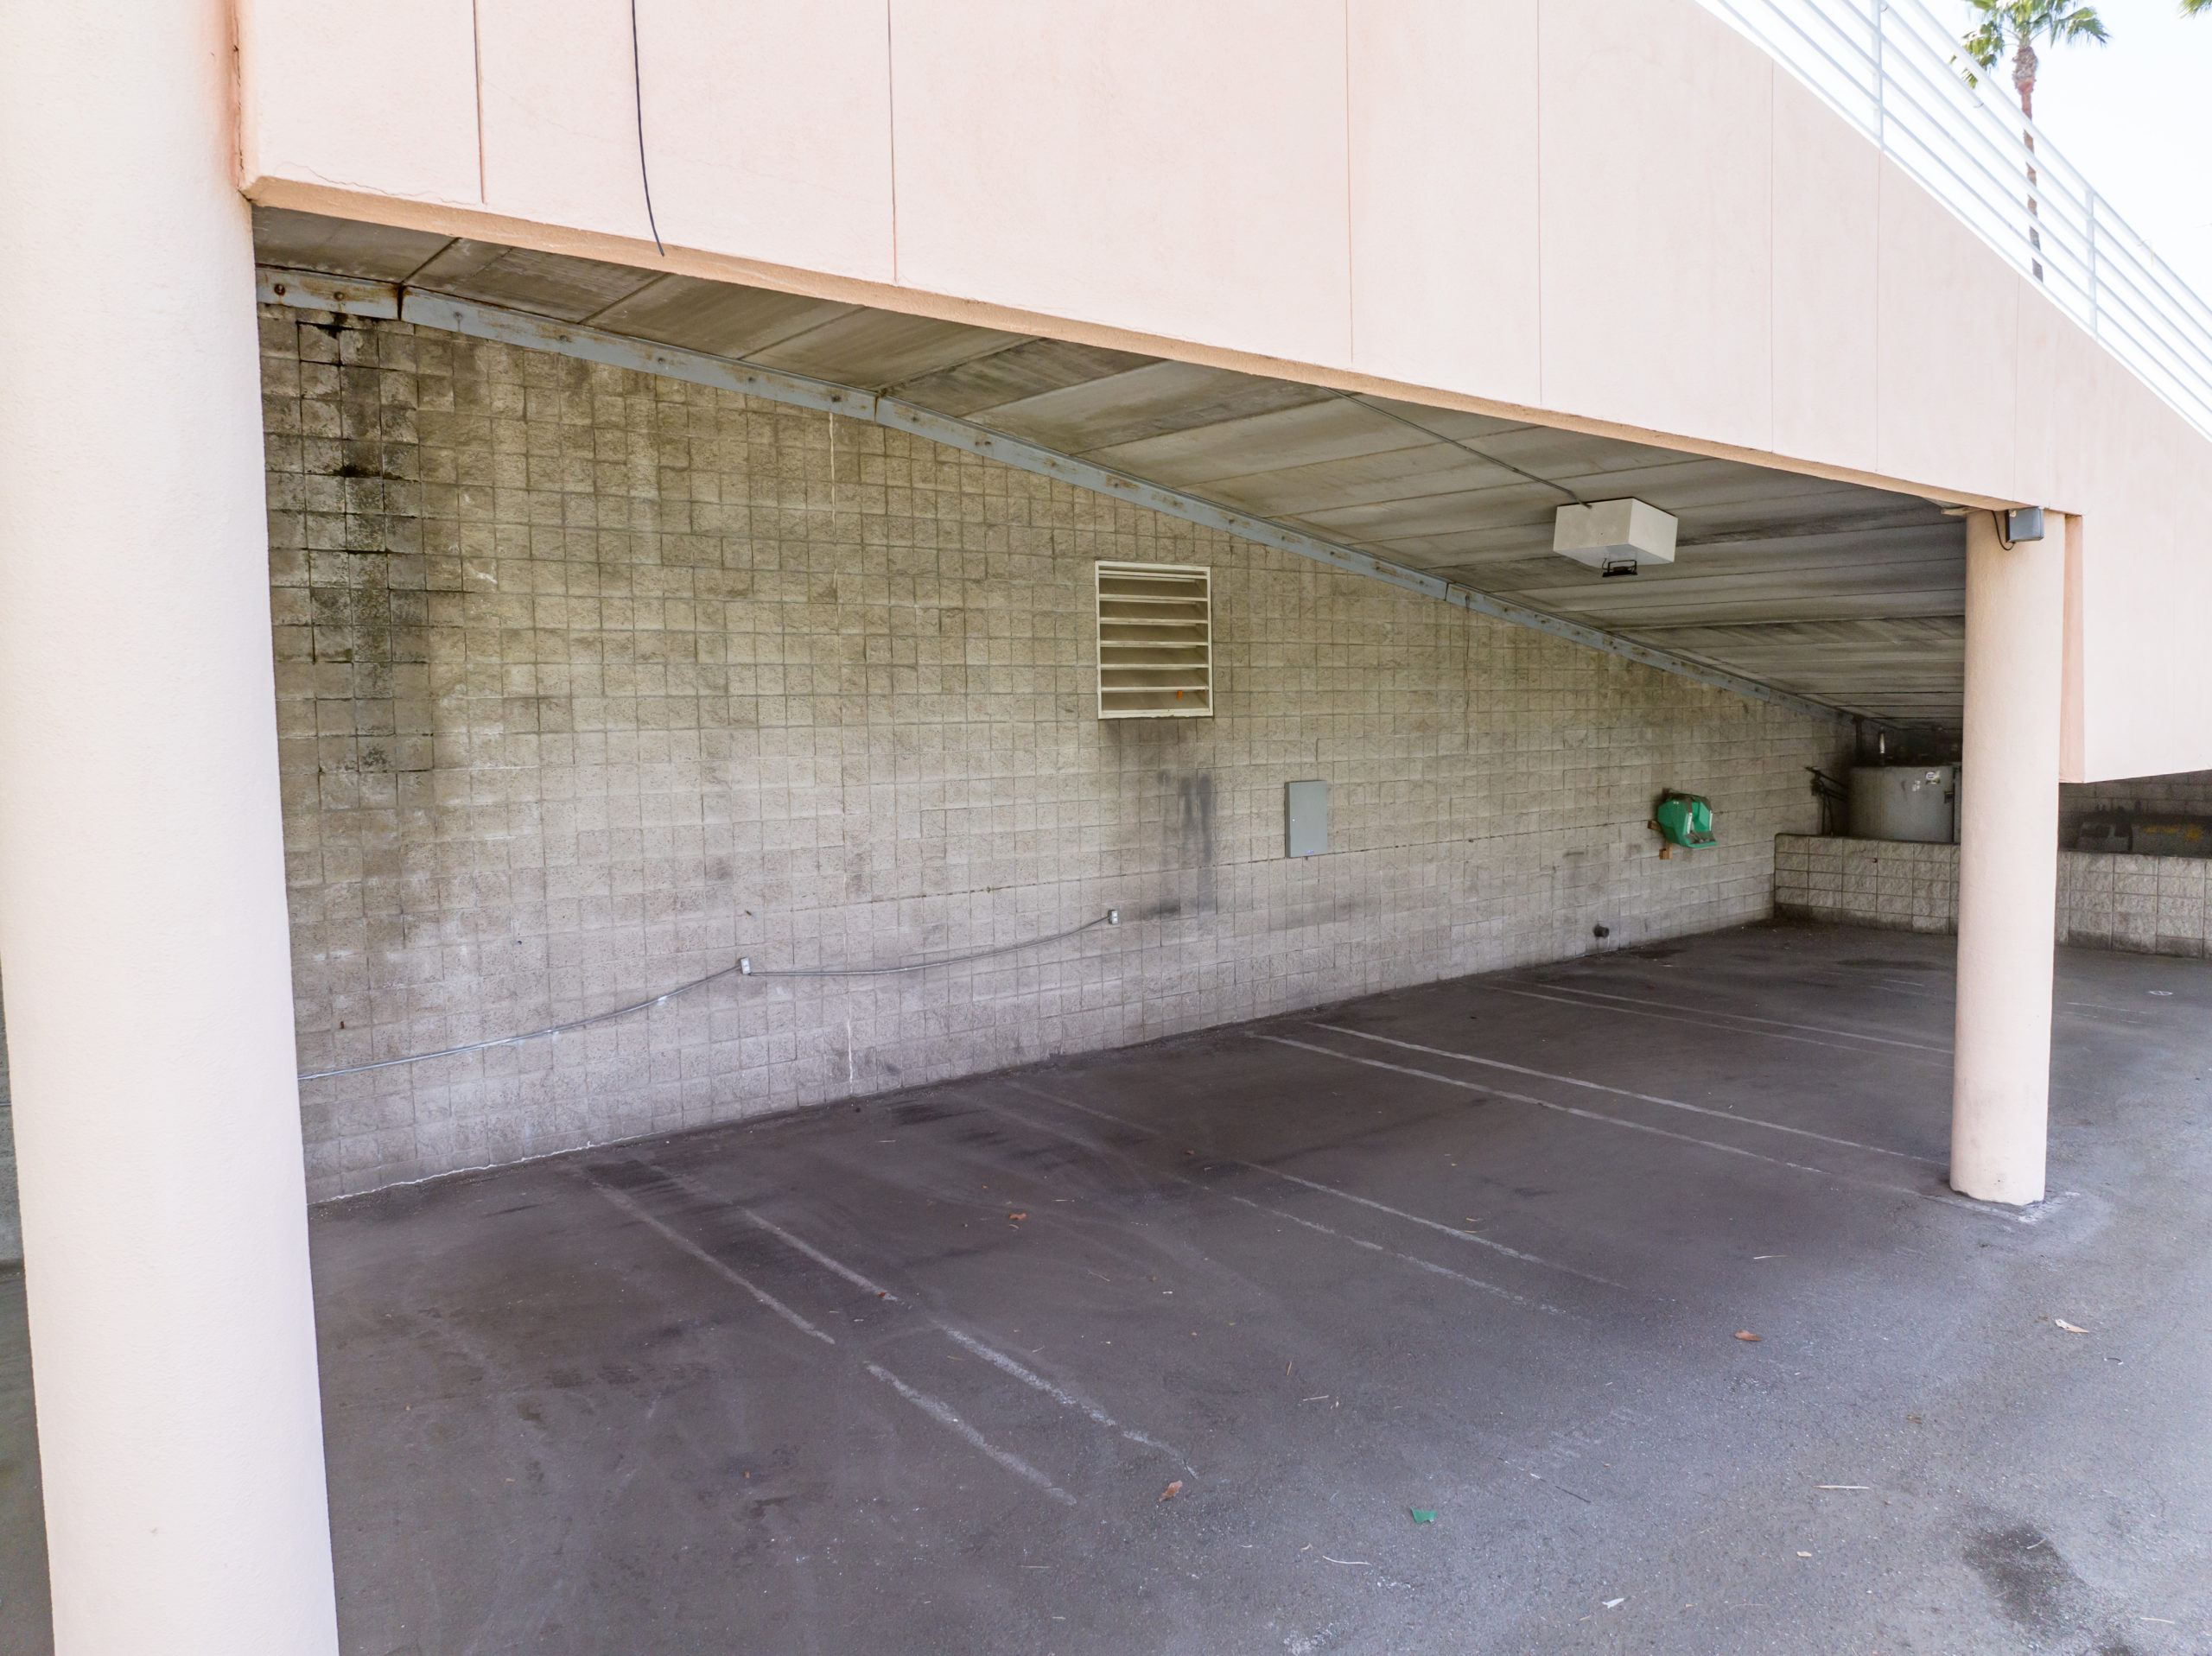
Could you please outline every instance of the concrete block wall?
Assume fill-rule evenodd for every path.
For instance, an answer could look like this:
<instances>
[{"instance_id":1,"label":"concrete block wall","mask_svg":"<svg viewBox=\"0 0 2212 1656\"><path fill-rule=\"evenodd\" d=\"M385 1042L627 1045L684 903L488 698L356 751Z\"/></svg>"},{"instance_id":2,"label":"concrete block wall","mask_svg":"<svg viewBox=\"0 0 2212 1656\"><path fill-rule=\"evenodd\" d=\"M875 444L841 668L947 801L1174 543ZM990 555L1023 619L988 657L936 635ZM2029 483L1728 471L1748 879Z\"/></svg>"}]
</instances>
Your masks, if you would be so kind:
<instances>
[{"instance_id":1,"label":"concrete block wall","mask_svg":"<svg viewBox=\"0 0 2212 1656\"><path fill-rule=\"evenodd\" d=\"M1775 910L1783 916L1937 933L1956 932L1958 847L1783 834L1776 840ZM2212 951L2212 860L2065 851L2058 857L2057 936L2060 943L2146 953L2204 957Z\"/></svg>"},{"instance_id":2,"label":"concrete block wall","mask_svg":"<svg viewBox=\"0 0 2212 1656\"><path fill-rule=\"evenodd\" d=\"M2061 942L2145 953L2203 957L2212 953L2211 861L2198 859L2066 852L2060 856L2058 936Z\"/></svg>"},{"instance_id":3,"label":"concrete block wall","mask_svg":"<svg viewBox=\"0 0 2212 1656\"><path fill-rule=\"evenodd\" d=\"M624 1005L750 957L762 968L878 966L1023 941L1121 909L1124 925L983 962L887 979L729 981L583 1034L305 1084L309 1182L316 1196L1151 1037L1401 985L1755 920L1770 911L1774 834L1817 826L1804 767L1844 762L1840 729L876 427L499 344L271 308L263 313L274 613L301 1067L315 1071L493 1038ZM1103 723L1095 714L1093 561L1203 562L1214 571L1217 717ZM1662 861L1644 823L1668 786L1713 797L1721 847ZM1317 777L1332 783L1329 854L1293 863L1283 856L1283 784Z\"/></svg>"},{"instance_id":4,"label":"concrete block wall","mask_svg":"<svg viewBox=\"0 0 2212 1656\"><path fill-rule=\"evenodd\" d=\"M2212 771L2201 771L2064 785L2060 788L2061 845L2071 850L2077 840L2082 820L2099 813L2120 810L2142 815L2212 817Z\"/></svg>"},{"instance_id":5,"label":"concrete block wall","mask_svg":"<svg viewBox=\"0 0 2212 1656\"><path fill-rule=\"evenodd\" d=\"M1789 917L1934 933L1956 932L1958 898L1958 847L1955 845L1888 841L1787 833L1778 834L1774 846L1776 912Z\"/></svg>"}]
</instances>

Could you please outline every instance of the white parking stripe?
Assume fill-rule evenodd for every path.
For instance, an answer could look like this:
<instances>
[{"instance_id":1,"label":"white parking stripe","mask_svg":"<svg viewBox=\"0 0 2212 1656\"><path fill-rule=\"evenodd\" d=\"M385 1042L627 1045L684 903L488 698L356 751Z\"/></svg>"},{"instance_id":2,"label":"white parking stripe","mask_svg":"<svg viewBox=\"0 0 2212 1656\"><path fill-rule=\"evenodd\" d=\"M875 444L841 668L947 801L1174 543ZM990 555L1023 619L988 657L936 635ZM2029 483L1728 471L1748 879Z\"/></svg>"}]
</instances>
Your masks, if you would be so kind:
<instances>
[{"instance_id":1,"label":"white parking stripe","mask_svg":"<svg viewBox=\"0 0 2212 1656\"><path fill-rule=\"evenodd\" d=\"M1150 1137L1160 1136L1157 1129L1144 1126L1010 1079L1006 1082L1008 1086L1038 1098Z\"/></svg>"},{"instance_id":2,"label":"white parking stripe","mask_svg":"<svg viewBox=\"0 0 2212 1656\"><path fill-rule=\"evenodd\" d=\"M1560 994L1548 994L1528 990L1499 987L1495 992L1529 999L1707 1028L1718 1029L1740 1035L1748 1035L1874 1056L1891 1056L1868 1052L1867 1048L1766 1029L1747 1029L1714 1022L1708 1017L1687 1017L1674 1012L1646 1010L1632 1006L1599 1004ZM1906 1057L1901 1061L1935 1068L1936 1060Z\"/></svg>"},{"instance_id":3,"label":"white parking stripe","mask_svg":"<svg viewBox=\"0 0 2212 1656\"><path fill-rule=\"evenodd\" d=\"M1532 1103L1541 1110L1556 1110L1566 1117L1580 1117L1586 1121L1602 1121L1613 1127L1626 1127L1632 1132L1647 1132L1654 1137L1719 1151L1724 1157L1741 1157L1781 1167L1851 1185L1864 1185L1869 1190L1885 1190L1893 1196L1919 1196L1926 1201L1948 1201L1922 1190L1909 1190L1904 1185L1884 1185L1872 1178L1853 1178L1851 1174L1839 1174L1829 1167L1815 1167L1801 1161L1787 1161L1780 1157L1764 1157L1741 1145L1724 1145L1713 1139L1695 1139L1686 1132L1672 1132L1622 1117L1610 1117L1599 1110L1579 1110L1569 1103L1557 1103L1522 1092L1510 1092L1478 1082L1465 1082L1454 1075L1440 1075L1434 1070L1411 1070L1403 1063L1386 1063L1381 1059L1363 1059L1354 1052L1340 1052L1326 1046L1312 1046L1309 1041L1294 1041L1282 1035L1261 1035L1259 1038L1285 1046L1296 1046L1351 1063L1365 1063L1376 1070L1395 1070L1400 1075L1418 1075L1423 1082L1441 1082L1448 1088L1462 1088L1497 1099L1511 1099L1517 1103ZM1967 1207L1969 1202L1948 1202L1954 1207Z\"/></svg>"},{"instance_id":4,"label":"white parking stripe","mask_svg":"<svg viewBox=\"0 0 2212 1656\"><path fill-rule=\"evenodd\" d=\"M1440 1275L1509 1300L1512 1303L1555 1315L1567 1315L1558 1308L1540 1301L1531 1301L1497 1285L1456 1272L1417 1257L1401 1253L1366 1239L1351 1236L1319 1222L1230 1193L1227 1199L1257 1211L1320 1233L1362 1248L1380 1252L1431 1273Z\"/></svg>"},{"instance_id":5,"label":"white parking stripe","mask_svg":"<svg viewBox=\"0 0 2212 1656\"><path fill-rule=\"evenodd\" d=\"M1606 1286L1626 1291L1628 1285L1511 1247L1504 1244L1390 1206L1360 1195L1260 1164L1239 1161L1236 1164L1322 1193L1351 1202L1522 1261L1559 1272ZM1351 1061L1366 1063L1373 1061L1355 1058Z\"/></svg>"},{"instance_id":6,"label":"white parking stripe","mask_svg":"<svg viewBox=\"0 0 2212 1656\"><path fill-rule=\"evenodd\" d=\"M1833 1035L1850 1039L1948 1055L1952 1050L1948 1044L1928 1043L1871 1035L1859 1031L1773 1019L1704 1007L1688 1006L1591 989L1576 985L1544 980L1540 987L1560 993L1698 1015L1701 1018L1730 1019L1812 1033ZM1532 989L1512 987L1502 985L1488 986L1541 999Z\"/></svg>"},{"instance_id":7,"label":"white parking stripe","mask_svg":"<svg viewBox=\"0 0 2212 1656\"><path fill-rule=\"evenodd\" d=\"M762 1304L802 1331L827 1343L836 1344L835 1338L644 1209L626 1194L592 1180L592 1187L616 1206L660 1234L671 1243L743 1290Z\"/></svg>"},{"instance_id":8,"label":"white parking stripe","mask_svg":"<svg viewBox=\"0 0 2212 1656\"><path fill-rule=\"evenodd\" d=\"M1423 1078L1491 1096L1527 1103L1548 1110L1689 1144L1865 1188L1919 1199L2012 1222L2033 1222L2025 1216L1954 1195L1896 1186L1764 1155L1736 1146L1673 1133L1643 1124L1453 1077L1371 1059L1280 1037L1260 1035L1255 1037L1325 1055L1344 1061Z\"/></svg>"},{"instance_id":9,"label":"white parking stripe","mask_svg":"<svg viewBox=\"0 0 2212 1656\"><path fill-rule=\"evenodd\" d=\"M1323 1234L1363 1249L1379 1252L1431 1273L1441 1275L1518 1304L1555 1315L1568 1315L1558 1308L1539 1301L1532 1301L1499 1285L1456 1272L1414 1256L1402 1253L1369 1240L1352 1236L1315 1221L1230 1192L1221 1191L1182 1175L1170 1172L1166 1177L1201 1194L1225 1196L1229 1200L1265 1214ZM1015 1082L1006 1084L1038 1098L1088 1114L1097 1114L1071 1101ZM986 1106L1015 1120L1037 1126L1041 1131L1057 1131L1001 1106ZM1153 1138L1160 1136L1151 1130L1121 1123ZM1073 1141L1090 1145L1095 1141L1077 1139ZM1236 1162L1236 1165L1250 1167L1253 1164Z\"/></svg>"},{"instance_id":10,"label":"white parking stripe","mask_svg":"<svg viewBox=\"0 0 2212 1656\"><path fill-rule=\"evenodd\" d=\"M871 1374L892 1386L901 1397L950 1429L1000 1465L1037 1485L1052 1497L1071 1507L1077 1504L1074 1497L1052 1482L1045 1475L1015 1455L995 1445L961 1419L947 1404L913 1387L874 1362L865 1365Z\"/></svg>"},{"instance_id":11,"label":"white parking stripe","mask_svg":"<svg viewBox=\"0 0 2212 1656\"><path fill-rule=\"evenodd\" d=\"M856 1286L893 1304L906 1304L899 1296L750 1209L738 1206L735 1210L757 1227L769 1233L783 1243ZM696 1179L664 1170L647 1162L647 1166L692 1196L724 1206L734 1206Z\"/></svg>"},{"instance_id":12,"label":"white parking stripe","mask_svg":"<svg viewBox=\"0 0 2212 1656\"><path fill-rule=\"evenodd\" d=\"M1948 1164L1891 1148L1876 1146L1807 1129L1596 1082L1471 1054L1413 1043L1354 1029L1315 1022L1312 1026L1365 1040L1605 1093L1736 1123L1798 1136L1840 1146L1910 1160L1941 1169Z\"/></svg>"},{"instance_id":13,"label":"white parking stripe","mask_svg":"<svg viewBox=\"0 0 2212 1656\"><path fill-rule=\"evenodd\" d=\"M1260 1036L1264 1039L1361 1064L1436 1082L1488 1095L1522 1102L1583 1119L1602 1122L1826 1177L1841 1177L1823 1169L1760 1154L1744 1148L1675 1133L1626 1120L1501 1089L1484 1083L1387 1063L1280 1037Z\"/></svg>"},{"instance_id":14,"label":"white parking stripe","mask_svg":"<svg viewBox=\"0 0 2212 1656\"><path fill-rule=\"evenodd\" d=\"M1288 1172L1276 1167L1224 1155L1215 1159L1344 1200L1434 1231L1459 1241L1488 1249L1523 1262L1554 1270L1603 1285L1630 1291L1625 1285L1520 1250L1491 1239L1386 1204L1358 1194ZM1262 1035L1255 1037L1374 1067L1397 1070L1486 1093L1494 1090L1457 1080L1358 1057L1279 1037Z\"/></svg>"},{"instance_id":15,"label":"white parking stripe","mask_svg":"<svg viewBox=\"0 0 2212 1656\"><path fill-rule=\"evenodd\" d=\"M988 1442L944 1402L913 1387L876 1363L866 1363L868 1373L892 1386L903 1398L960 1436L997 1463L1033 1483L1060 1501L1073 1507L1075 1499L1019 1456ZM614 1205L657 1232L677 1248L702 1263L805 1333L832 1345L837 1342L831 1336L648 1212L629 1195L594 1181L591 1185ZM981 1355L1026 1374L1026 1371L980 1343L953 1336Z\"/></svg>"},{"instance_id":16,"label":"white parking stripe","mask_svg":"<svg viewBox=\"0 0 2212 1656\"><path fill-rule=\"evenodd\" d=\"M1061 1387L961 1329L918 1306L749 1209L728 1202L698 1180L647 1162L640 1163L695 1198L732 1209L783 1243L856 1286L887 1302L917 1311L940 1334L1014 1378L1129 1440L1183 1461L1180 1452L1142 1432L1121 1424L1098 1405Z\"/></svg>"}]
</instances>

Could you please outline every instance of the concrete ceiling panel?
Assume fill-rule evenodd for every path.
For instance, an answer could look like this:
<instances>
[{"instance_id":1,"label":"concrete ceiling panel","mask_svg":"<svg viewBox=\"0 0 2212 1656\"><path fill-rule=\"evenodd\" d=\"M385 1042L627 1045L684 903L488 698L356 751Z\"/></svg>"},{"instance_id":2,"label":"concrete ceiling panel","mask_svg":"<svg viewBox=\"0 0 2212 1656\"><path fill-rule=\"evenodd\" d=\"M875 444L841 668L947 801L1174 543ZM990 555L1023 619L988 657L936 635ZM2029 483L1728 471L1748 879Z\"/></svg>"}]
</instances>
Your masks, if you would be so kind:
<instances>
[{"instance_id":1,"label":"concrete ceiling panel","mask_svg":"<svg viewBox=\"0 0 2212 1656\"><path fill-rule=\"evenodd\" d=\"M658 279L653 273L626 266L457 238L415 274L414 285L467 298L505 305L568 321L582 321Z\"/></svg>"},{"instance_id":2,"label":"concrete ceiling panel","mask_svg":"<svg viewBox=\"0 0 2212 1656\"><path fill-rule=\"evenodd\" d=\"M1127 352L1046 339L1031 339L1022 345L892 386L889 393L899 399L956 416L977 418L988 424L988 413L1007 404L1150 365L1160 358Z\"/></svg>"},{"instance_id":3,"label":"concrete ceiling panel","mask_svg":"<svg viewBox=\"0 0 2212 1656\"><path fill-rule=\"evenodd\" d=\"M1092 460L1179 486L1195 487L1238 477L1268 475L1357 458L1419 452L1433 446L1432 439L1342 397L1328 397L1259 414L1196 427L1090 451Z\"/></svg>"},{"instance_id":4,"label":"concrete ceiling panel","mask_svg":"<svg viewBox=\"0 0 2212 1656\"><path fill-rule=\"evenodd\" d=\"M749 354L747 359L760 365L875 390L976 360L1022 344L1027 336L872 309L856 308Z\"/></svg>"},{"instance_id":5,"label":"concrete ceiling panel","mask_svg":"<svg viewBox=\"0 0 2212 1656\"><path fill-rule=\"evenodd\" d=\"M985 423L1050 447L1084 455L1138 440L1280 409L1327 401L1330 394L1313 388L1192 364L1162 361L1131 371L997 407Z\"/></svg>"},{"instance_id":6,"label":"concrete ceiling panel","mask_svg":"<svg viewBox=\"0 0 2212 1656\"><path fill-rule=\"evenodd\" d=\"M253 231L257 257L264 262L366 280L397 282L405 280L448 244L452 238L438 234L371 225L290 210L257 206L253 209Z\"/></svg>"},{"instance_id":7,"label":"concrete ceiling panel","mask_svg":"<svg viewBox=\"0 0 2212 1656\"><path fill-rule=\"evenodd\" d=\"M594 325L614 332L717 355L742 358L853 312L855 307L809 297L672 276L661 277L606 308L592 319Z\"/></svg>"},{"instance_id":8,"label":"concrete ceiling panel","mask_svg":"<svg viewBox=\"0 0 2212 1656\"><path fill-rule=\"evenodd\" d=\"M1215 502L1548 613L1604 628L1834 705L1892 719L1955 719L1960 694L1964 539L1959 520L1916 497L1494 416L1351 397L1292 381L617 265L266 210L256 215L260 255L269 262L410 285L876 391ZM1587 500L1635 495L1680 517L1679 556L1631 580L1600 578L1551 554L1554 517L1568 492Z\"/></svg>"}]
</instances>

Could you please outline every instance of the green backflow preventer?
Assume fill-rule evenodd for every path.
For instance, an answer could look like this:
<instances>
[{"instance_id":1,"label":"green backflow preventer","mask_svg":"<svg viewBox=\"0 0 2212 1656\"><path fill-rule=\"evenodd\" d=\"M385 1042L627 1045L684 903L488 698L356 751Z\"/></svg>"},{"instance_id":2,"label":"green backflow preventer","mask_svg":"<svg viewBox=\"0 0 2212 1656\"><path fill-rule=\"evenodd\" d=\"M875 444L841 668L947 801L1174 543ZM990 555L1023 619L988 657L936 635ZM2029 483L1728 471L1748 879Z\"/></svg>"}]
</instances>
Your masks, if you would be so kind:
<instances>
[{"instance_id":1,"label":"green backflow preventer","mask_svg":"<svg viewBox=\"0 0 2212 1656\"><path fill-rule=\"evenodd\" d=\"M1662 835L1662 857L1669 856L1674 847L1693 849L1711 847L1717 842L1712 828L1713 814L1709 802L1702 796L1669 790L1662 796L1650 826Z\"/></svg>"}]
</instances>

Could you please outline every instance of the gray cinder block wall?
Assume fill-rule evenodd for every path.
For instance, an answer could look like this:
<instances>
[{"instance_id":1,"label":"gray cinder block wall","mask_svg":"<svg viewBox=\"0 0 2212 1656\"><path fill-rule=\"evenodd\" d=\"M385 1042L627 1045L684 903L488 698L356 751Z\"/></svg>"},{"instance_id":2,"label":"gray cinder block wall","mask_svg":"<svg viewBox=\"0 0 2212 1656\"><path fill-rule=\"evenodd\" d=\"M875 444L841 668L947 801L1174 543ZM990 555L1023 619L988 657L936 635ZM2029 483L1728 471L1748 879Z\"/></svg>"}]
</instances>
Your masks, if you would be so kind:
<instances>
[{"instance_id":1,"label":"gray cinder block wall","mask_svg":"<svg viewBox=\"0 0 2212 1656\"><path fill-rule=\"evenodd\" d=\"M1775 906L1778 913L1794 917L1936 933L1955 933L1957 928L1959 847L1955 845L1910 843L1782 834L1777 837ZM2212 860L2061 851L2058 860L2056 937L2059 943L2135 952L2202 957L2212 955Z\"/></svg>"},{"instance_id":2,"label":"gray cinder block wall","mask_svg":"<svg viewBox=\"0 0 2212 1656\"><path fill-rule=\"evenodd\" d=\"M2212 817L2212 771L2197 771L2060 786L2061 845L2067 849L2074 848L2083 818L2101 813L2123 810L2138 815Z\"/></svg>"},{"instance_id":3,"label":"gray cinder block wall","mask_svg":"<svg viewBox=\"0 0 2212 1656\"><path fill-rule=\"evenodd\" d=\"M1057 933L1118 906L1124 925L977 964L880 980L724 982L656 1011L575 1036L305 1085L310 1187L320 1196L569 1147L880 1090L1600 947L1725 926L1770 912L1774 834L1816 825L1805 766L1844 762L1840 729L878 428L502 345L271 308L263 314L274 612L301 1066L313 1071L508 1035L645 998L749 955L760 968L887 965ZM1214 572L1217 717L1103 723L1095 716L1093 561L1202 562ZM1667 786L1713 797L1722 846L1662 861L1645 822ZM1283 784L1317 777L1332 783L1329 854L1284 859Z\"/></svg>"}]
</instances>

